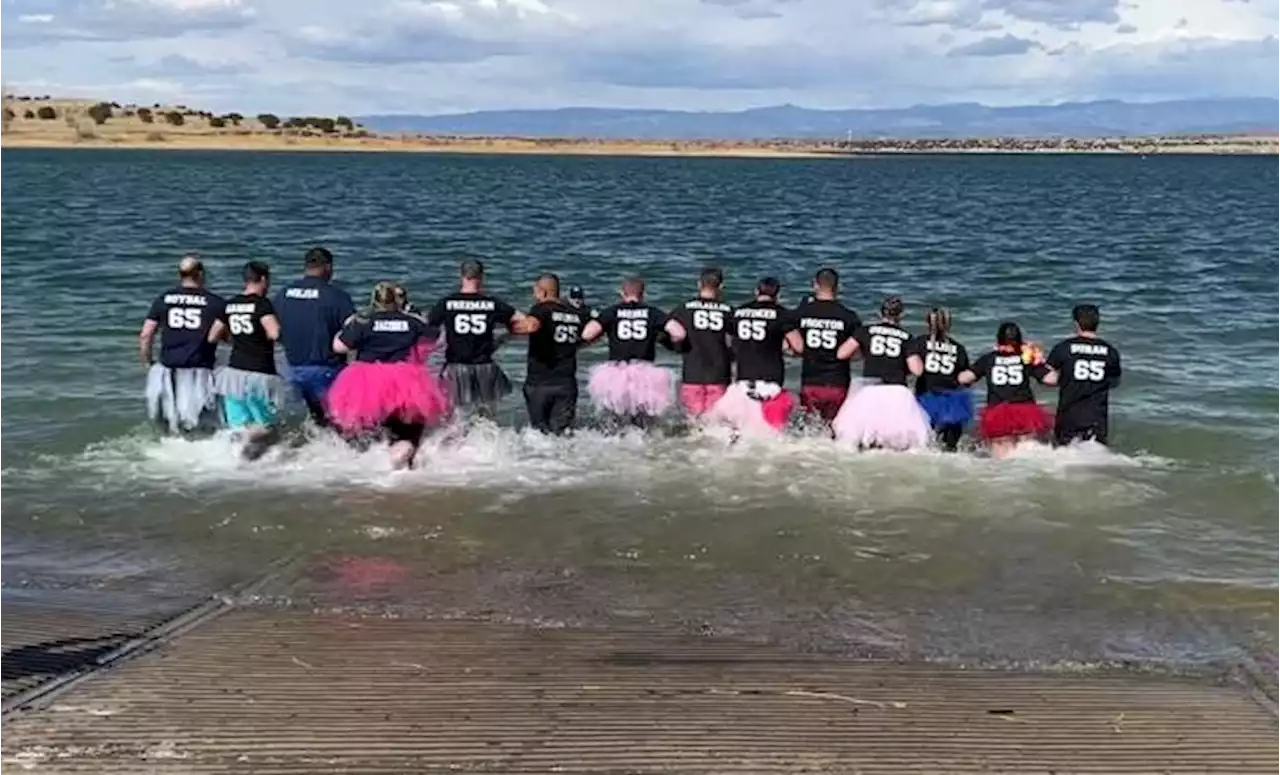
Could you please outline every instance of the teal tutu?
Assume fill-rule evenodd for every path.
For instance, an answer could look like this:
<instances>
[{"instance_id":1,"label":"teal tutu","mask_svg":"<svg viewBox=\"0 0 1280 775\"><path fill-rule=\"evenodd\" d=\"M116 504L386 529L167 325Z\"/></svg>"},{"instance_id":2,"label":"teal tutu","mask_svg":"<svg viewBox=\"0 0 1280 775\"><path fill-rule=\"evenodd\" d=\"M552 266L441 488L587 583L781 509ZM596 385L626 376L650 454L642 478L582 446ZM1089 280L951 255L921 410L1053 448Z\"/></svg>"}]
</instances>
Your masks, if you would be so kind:
<instances>
[{"instance_id":1,"label":"teal tutu","mask_svg":"<svg viewBox=\"0 0 1280 775\"><path fill-rule=\"evenodd\" d=\"M931 424L934 428L952 425L966 426L975 418L972 397L969 390L960 390L931 391L918 395L917 400L929 417Z\"/></svg>"}]
</instances>

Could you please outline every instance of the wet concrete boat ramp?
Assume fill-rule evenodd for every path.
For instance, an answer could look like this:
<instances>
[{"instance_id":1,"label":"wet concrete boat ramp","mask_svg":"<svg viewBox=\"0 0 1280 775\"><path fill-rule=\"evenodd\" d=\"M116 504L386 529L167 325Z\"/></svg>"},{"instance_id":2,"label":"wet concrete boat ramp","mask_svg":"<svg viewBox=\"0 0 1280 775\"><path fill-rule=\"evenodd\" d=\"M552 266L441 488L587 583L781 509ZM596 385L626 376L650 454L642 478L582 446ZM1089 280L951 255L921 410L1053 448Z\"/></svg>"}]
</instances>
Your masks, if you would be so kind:
<instances>
[{"instance_id":1,"label":"wet concrete boat ramp","mask_svg":"<svg viewBox=\"0 0 1280 775\"><path fill-rule=\"evenodd\" d=\"M81 592L44 593L27 599L6 589L3 611L4 681L3 764L6 772L180 773L679 772L962 773L1274 773L1277 766L1277 724L1271 699L1231 676L1184 678L1117 671L1014 672L850 659L794 651L721 637L650 631L588 630L328 612L255 604L252 595L159 601Z\"/></svg>"}]
</instances>

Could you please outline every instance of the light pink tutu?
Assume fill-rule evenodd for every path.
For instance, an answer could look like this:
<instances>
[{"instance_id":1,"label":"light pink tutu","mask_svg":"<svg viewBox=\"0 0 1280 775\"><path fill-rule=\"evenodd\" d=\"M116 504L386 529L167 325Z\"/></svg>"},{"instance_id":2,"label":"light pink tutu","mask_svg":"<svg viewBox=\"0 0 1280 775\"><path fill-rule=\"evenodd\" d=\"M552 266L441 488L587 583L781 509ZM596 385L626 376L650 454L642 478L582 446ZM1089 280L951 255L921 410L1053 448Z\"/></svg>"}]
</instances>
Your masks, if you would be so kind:
<instances>
[{"instance_id":1,"label":"light pink tutu","mask_svg":"<svg viewBox=\"0 0 1280 775\"><path fill-rule=\"evenodd\" d=\"M659 416L672 405L672 379L669 371L646 361L630 361L626 362L608 362L591 368L587 389L593 404L598 408L621 415L636 415Z\"/></svg>"},{"instance_id":2,"label":"light pink tutu","mask_svg":"<svg viewBox=\"0 0 1280 775\"><path fill-rule=\"evenodd\" d=\"M866 448L874 447L898 450L907 450L927 447L932 437L930 421L910 390L903 385L864 385L848 396L831 425L837 440Z\"/></svg>"},{"instance_id":3,"label":"light pink tutu","mask_svg":"<svg viewBox=\"0 0 1280 775\"><path fill-rule=\"evenodd\" d=\"M391 363L353 362L341 370L326 396L329 416L340 429L347 432L357 432L373 429L389 419L431 425L448 416L451 408L446 387L442 381L430 373L424 364L432 348L419 346L410 360Z\"/></svg>"},{"instance_id":4,"label":"light pink tutu","mask_svg":"<svg viewBox=\"0 0 1280 775\"><path fill-rule=\"evenodd\" d=\"M757 390L750 382L736 382L731 385L706 416L709 421L733 427L745 436L777 436L783 431L795 405L795 399L791 392L773 384L772 389Z\"/></svg>"}]
</instances>

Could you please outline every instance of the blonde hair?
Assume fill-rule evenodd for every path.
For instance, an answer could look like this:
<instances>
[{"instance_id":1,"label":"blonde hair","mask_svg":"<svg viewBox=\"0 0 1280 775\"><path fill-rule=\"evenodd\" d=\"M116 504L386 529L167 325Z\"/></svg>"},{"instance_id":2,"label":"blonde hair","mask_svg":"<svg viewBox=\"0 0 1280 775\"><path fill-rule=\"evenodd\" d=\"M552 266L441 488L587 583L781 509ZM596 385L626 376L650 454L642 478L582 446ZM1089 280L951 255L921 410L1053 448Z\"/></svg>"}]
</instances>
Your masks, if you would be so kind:
<instances>
[{"instance_id":1,"label":"blonde hair","mask_svg":"<svg viewBox=\"0 0 1280 775\"><path fill-rule=\"evenodd\" d=\"M944 341L951 328L951 313L947 308L939 307L933 307L926 315L926 324L930 338L934 341Z\"/></svg>"},{"instance_id":2,"label":"blonde hair","mask_svg":"<svg viewBox=\"0 0 1280 775\"><path fill-rule=\"evenodd\" d=\"M375 284L371 294L371 304L374 311L392 311L400 309L401 304L397 294L398 285L390 282L385 281Z\"/></svg>"}]
</instances>

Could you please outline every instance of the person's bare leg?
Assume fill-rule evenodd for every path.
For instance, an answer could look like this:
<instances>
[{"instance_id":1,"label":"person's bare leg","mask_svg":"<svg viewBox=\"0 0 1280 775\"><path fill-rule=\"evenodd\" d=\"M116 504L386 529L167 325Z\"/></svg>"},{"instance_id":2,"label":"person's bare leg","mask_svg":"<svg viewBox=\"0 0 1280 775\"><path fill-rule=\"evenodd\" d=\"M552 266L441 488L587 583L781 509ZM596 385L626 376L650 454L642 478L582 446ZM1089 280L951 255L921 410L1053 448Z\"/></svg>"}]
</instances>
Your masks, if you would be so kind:
<instances>
[{"instance_id":1,"label":"person's bare leg","mask_svg":"<svg viewBox=\"0 0 1280 775\"><path fill-rule=\"evenodd\" d=\"M1013 452L1017 442L1016 437L1008 437L991 440L991 445L992 457L998 459L1006 458Z\"/></svg>"},{"instance_id":2,"label":"person's bare leg","mask_svg":"<svg viewBox=\"0 0 1280 775\"><path fill-rule=\"evenodd\" d=\"M406 441L396 441L391 444L390 449L390 453L393 469L411 469L416 451L416 446L410 442Z\"/></svg>"}]
</instances>

